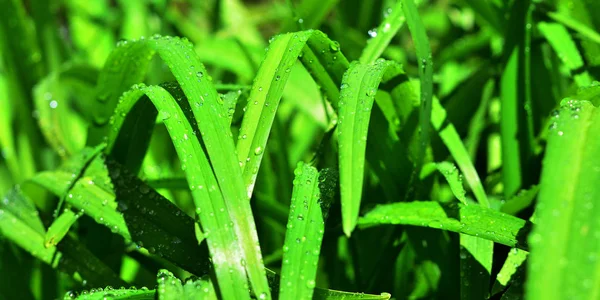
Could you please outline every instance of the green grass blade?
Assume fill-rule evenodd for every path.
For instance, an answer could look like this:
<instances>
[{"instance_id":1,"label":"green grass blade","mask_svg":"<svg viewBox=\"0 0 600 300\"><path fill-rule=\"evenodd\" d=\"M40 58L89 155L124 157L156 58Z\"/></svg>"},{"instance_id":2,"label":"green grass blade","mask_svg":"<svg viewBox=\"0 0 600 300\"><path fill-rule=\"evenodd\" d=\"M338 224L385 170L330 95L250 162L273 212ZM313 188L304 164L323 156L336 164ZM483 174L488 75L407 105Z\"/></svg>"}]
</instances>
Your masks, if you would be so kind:
<instances>
[{"instance_id":1,"label":"green grass blade","mask_svg":"<svg viewBox=\"0 0 600 300\"><path fill-rule=\"evenodd\" d=\"M134 89L124 94L113 118L113 130L108 140L108 149L117 149L116 143L119 139L119 135L126 121L126 116L137 107L141 96L145 94L155 107L158 112L158 116L165 124L179 156L194 198L200 220L213 258L213 262L219 283L231 287L222 291L225 297L248 297L247 289L243 287L246 280L246 273L241 261L248 260L247 255L243 253L234 229L230 224L235 223L234 215L230 212L221 192L216 188L218 184L198 138L190 121L174 98L163 88L156 86L137 85ZM214 257L237 257L240 259L214 259ZM220 230L225 227L229 230ZM238 272L230 272L234 269Z\"/></svg>"},{"instance_id":2,"label":"green grass blade","mask_svg":"<svg viewBox=\"0 0 600 300\"><path fill-rule=\"evenodd\" d=\"M584 62L574 41L567 30L563 25L556 23L541 22L537 24L540 32L547 40L562 61L572 72L576 72L584 66ZM575 81L579 87L591 85L592 79L586 70L583 73L574 75Z\"/></svg>"},{"instance_id":3,"label":"green grass blade","mask_svg":"<svg viewBox=\"0 0 600 300\"><path fill-rule=\"evenodd\" d=\"M243 176L247 189L247 196L251 196L267 142L285 85L289 77L291 69L300 56L302 61L313 76L322 86L330 101L335 101L339 95L336 78L341 75L340 70L347 66L347 61L339 51L339 43L329 40L322 32L309 30L300 32L281 35L274 38L256 76L246 109L238 137L237 148L239 163L242 167Z\"/></svg>"},{"instance_id":4,"label":"green grass blade","mask_svg":"<svg viewBox=\"0 0 600 300\"><path fill-rule=\"evenodd\" d=\"M401 202L391 204L379 205L360 218L358 223L360 227L365 227L381 225L407 225L427 227L461 233L474 236L512 247L527 249L527 244L525 240L526 231L527 221L476 205L459 205L443 206L439 202L421 201L405 203Z\"/></svg>"},{"instance_id":5,"label":"green grass blade","mask_svg":"<svg viewBox=\"0 0 600 300\"><path fill-rule=\"evenodd\" d=\"M68 232L71 226L76 222L80 215L74 213L71 209L66 209L49 227L44 240L44 244L47 248L51 246L56 246L63 238Z\"/></svg>"},{"instance_id":6,"label":"green grass blade","mask_svg":"<svg viewBox=\"0 0 600 300\"><path fill-rule=\"evenodd\" d=\"M386 12L387 14L382 22L376 30L377 34L376 36L368 40L367 46L363 50L360 58L360 62L365 64L372 63L381 56L390 43L392 39L405 23L406 19L402 8L403 4L403 1L398 1L393 8L389 8Z\"/></svg>"},{"instance_id":7,"label":"green grass blade","mask_svg":"<svg viewBox=\"0 0 600 300\"><path fill-rule=\"evenodd\" d=\"M156 296L156 291L145 288L138 289L134 287L127 289L124 288L120 289L116 289L110 286L105 288L97 288L89 290L84 290L77 293L73 292L69 292L64 296L63 300L103 300L107 299L116 300L154 300Z\"/></svg>"},{"instance_id":8,"label":"green grass blade","mask_svg":"<svg viewBox=\"0 0 600 300\"><path fill-rule=\"evenodd\" d=\"M157 276L158 285L157 288L159 300L204 299L218 299L213 286L209 278L187 280L184 284L170 272L166 270L160 270Z\"/></svg>"},{"instance_id":9,"label":"green grass blade","mask_svg":"<svg viewBox=\"0 0 600 300\"><path fill-rule=\"evenodd\" d=\"M312 299L315 286L315 280L321 245L324 233L324 226L335 184L324 169L320 176L316 168L300 161L295 171L294 187L283 250L283 262L280 283L279 299Z\"/></svg>"},{"instance_id":10,"label":"green grass blade","mask_svg":"<svg viewBox=\"0 0 600 300\"><path fill-rule=\"evenodd\" d=\"M515 215L519 212L531 205L535 199L537 195L539 190L539 186L534 186L529 189L521 191L516 195L507 200L501 207L501 211L508 214Z\"/></svg>"},{"instance_id":11,"label":"green grass blade","mask_svg":"<svg viewBox=\"0 0 600 300\"><path fill-rule=\"evenodd\" d=\"M524 263L529 253L525 251L519 249L513 248L509 253L505 261L497 275L495 283L492 290L492 294L499 292L509 285L514 278L519 268L524 267Z\"/></svg>"},{"instance_id":12,"label":"green grass blade","mask_svg":"<svg viewBox=\"0 0 600 300\"><path fill-rule=\"evenodd\" d=\"M447 122L446 115L446 111L436 98L434 96L433 103L431 121L434 128L437 130L440 137L450 152L463 174L466 180L473 192L478 202L485 207L489 207L489 202L486 194L478 174L472 162L469 154L456 129L452 123Z\"/></svg>"},{"instance_id":13,"label":"green grass blade","mask_svg":"<svg viewBox=\"0 0 600 300\"><path fill-rule=\"evenodd\" d=\"M349 237L355 227L359 214L363 188L365 158L367 135L373 102L379 85L385 76L388 78L403 73L400 65L382 59L372 64L362 64L358 62L353 62L345 75L342 83L339 104L339 118L337 131L339 142L339 154L340 184L343 232Z\"/></svg>"},{"instance_id":14,"label":"green grass blade","mask_svg":"<svg viewBox=\"0 0 600 300\"><path fill-rule=\"evenodd\" d=\"M237 148L238 157L247 191L247 197L251 197L259 167L261 162L279 102L283 93L283 89L290 75L290 71L301 52L312 31L293 33L278 36L271 41L267 54L260 67L250 94L248 104L242 123L238 137Z\"/></svg>"},{"instance_id":15,"label":"green grass blade","mask_svg":"<svg viewBox=\"0 0 600 300\"><path fill-rule=\"evenodd\" d=\"M401 0L402 6L408 27L411 33L415 46L418 62L421 92L420 95L421 102L419 115L420 135L420 150L417 159L417 169L420 169L424 159L426 150L428 146L430 138L429 130L431 117L433 90L433 62L431 50L425 27L421 20L416 6L413 0Z\"/></svg>"},{"instance_id":16,"label":"green grass blade","mask_svg":"<svg viewBox=\"0 0 600 300\"><path fill-rule=\"evenodd\" d=\"M597 155L600 151L600 143L596 137L600 132L600 115L595 107L586 101L567 100L562 102L562 108L552 124L544 159L534 228L529 238L531 249L528 267L528 280L526 284L526 294L528 299L573 298L594 299L600 297L600 266L596 258L600 253L600 245L596 241L595 234L599 231L598 206L595 202L600 197L597 185L600 175L597 165ZM570 180L565 180L563 174L568 174Z\"/></svg>"},{"instance_id":17,"label":"green grass blade","mask_svg":"<svg viewBox=\"0 0 600 300\"><path fill-rule=\"evenodd\" d=\"M467 205L466 193L463 186L462 179L462 175L458 170L455 165L449 162L441 162L439 163L433 163L425 165L421 171L421 178L426 177L429 170L436 169L444 176L449 185L452 192L457 199L463 204Z\"/></svg>"},{"instance_id":18,"label":"green grass blade","mask_svg":"<svg viewBox=\"0 0 600 300\"><path fill-rule=\"evenodd\" d=\"M531 47L531 26L526 25L532 23L532 6L530 6L530 0L514 2L510 8L510 16L506 30L510 35L504 47L504 56L505 66L500 81L501 116L500 127L502 145L502 169L504 196L507 198L513 195L524 185L530 185L532 177L530 173L532 168L531 164L535 143L533 133L532 109L531 100L531 60L529 48Z\"/></svg>"}]
</instances>

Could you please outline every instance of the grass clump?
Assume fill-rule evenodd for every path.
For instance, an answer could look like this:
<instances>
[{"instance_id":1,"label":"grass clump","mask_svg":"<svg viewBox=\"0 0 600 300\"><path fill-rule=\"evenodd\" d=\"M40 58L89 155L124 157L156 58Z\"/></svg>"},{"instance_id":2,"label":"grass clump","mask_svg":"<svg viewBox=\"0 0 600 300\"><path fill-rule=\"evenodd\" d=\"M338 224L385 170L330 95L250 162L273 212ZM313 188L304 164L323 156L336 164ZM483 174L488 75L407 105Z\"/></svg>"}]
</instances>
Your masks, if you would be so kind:
<instances>
[{"instance_id":1,"label":"grass clump","mask_svg":"<svg viewBox=\"0 0 600 300\"><path fill-rule=\"evenodd\" d=\"M5 0L0 2L0 150L0 274L0 299L582 299L598 299L600 292L600 252L599 183L600 85L600 4L585 0L445 1L386 0L366 1L297 0L289 1L78 1Z\"/></svg>"}]
</instances>

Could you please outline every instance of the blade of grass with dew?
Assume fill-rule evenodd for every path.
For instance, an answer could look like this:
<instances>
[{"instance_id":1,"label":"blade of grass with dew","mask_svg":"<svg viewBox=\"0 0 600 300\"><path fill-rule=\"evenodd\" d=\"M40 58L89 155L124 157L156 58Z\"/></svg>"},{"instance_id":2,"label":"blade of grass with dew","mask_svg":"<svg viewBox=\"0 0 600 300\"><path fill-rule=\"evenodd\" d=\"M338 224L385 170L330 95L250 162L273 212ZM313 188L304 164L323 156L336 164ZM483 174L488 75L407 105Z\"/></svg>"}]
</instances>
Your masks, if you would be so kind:
<instances>
[{"instance_id":1,"label":"blade of grass with dew","mask_svg":"<svg viewBox=\"0 0 600 300\"><path fill-rule=\"evenodd\" d=\"M524 264L529 253L523 250L514 248L510 250L508 255L505 261L497 275L496 280L493 286L492 291L492 295L497 293L501 291L511 283L513 277L520 267Z\"/></svg>"},{"instance_id":2,"label":"blade of grass with dew","mask_svg":"<svg viewBox=\"0 0 600 300\"><path fill-rule=\"evenodd\" d=\"M174 276L173 273L163 269L164 270L159 270L157 277L157 299L164 300L197 299L218 299L214 288L209 278L195 279L187 280L183 285L181 280Z\"/></svg>"},{"instance_id":3,"label":"blade of grass with dew","mask_svg":"<svg viewBox=\"0 0 600 300\"><path fill-rule=\"evenodd\" d=\"M404 2L398 1L393 8L389 8L385 13L384 19L377 29L377 35L374 37L368 40L367 45L363 50L360 59L360 63L372 63L380 57L390 43L392 39L402 27L406 21L402 7Z\"/></svg>"},{"instance_id":4,"label":"blade of grass with dew","mask_svg":"<svg viewBox=\"0 0 600 300\"><path fill-rule=\"evenodd\" d=\"M600 112L590 102L565 99L561 104L561 108L551 127L544 159L534 228L528 239L531 247L528 266L528 280L526 284L526 295L528 299L569 298L594 299L600 297L600 266L596 258L600 253L600 247L594 235L600 230L600 223L597 217L599 207L596 202L600 195L597 184L600 179L600 170L596 156L600 151L600 141L595 138L600 132ZM569 175L569 180L565 180L564 174Z\"/></svg>"},{"instance_id":5,"label":"blade of grass with dew","mask_svg":"<svg viewBox=\"0 0 600 300\"><path fill-rule=\"evenodd\" d=\"M356 62L351 64L342 81L339 104L339 118L337 130L339 145L339 152L340 184L343 232L349 237L355 227L359 214L363 188L365 158L367 135L372 108L377 89L382 80L403 73L401 66L395 63L381 59L372 64L363 64Z\"/></svg>"},{"instance_id":6,"label":"blade of grass with dew","mask_svg":"<svg viewBox=\"0 0 600 300\"><path fill-rule=\"evenodd\" d=\"M163 88L156 86L137 85L135 88L124 94L116 110L113 122L114 129L108 139L108 149L118 149L119 135L126 121L126 116L137 107L137 102L143 99L142 95L146 94L159 113L159 117L163 120L172 139L186 175L197 208L197 212L212 256L216 274L220 284L231 287L222 291L225 297L249 297L247 288L243 288L246 281L246 273L241 262L249 259L243 254L234 230L230 224L235 222L221 193L217 188L218 184L210 165L202 149L198 136L193 134L195 130L176 100ZM230 258L239 258L237 259L215 259L215 257Z\"/></svg>"},{"instance_id":7,"label":"blade of grass with dew","mask_svg":"<svg viewBox=\"0 0 600 300\"><path fill-rule=\"evenodd\" d=\"M260 67L251 92L238 137L237 150L239 160L247 190L247 196L251 196L267 142L284 87L290 75L290 71L299 56L305 65L315 65L307 67L317 82L321 84L328 97L339 95L337 87L334 82L335 74L339 75L339 70L347 65L347 61L339 51L339 43L329 40L322 32L309 30L301 32L286 34L278 36L272 40L267 54Z\"/></svg>"},{"instance_id":8,"label":"blade of grass with dew","mask_svg":"<svg viewBox=\"0 0 600 300\"><path fill-rule=\"evenodd\" d=\"M416 6L413 0L401 0L402 6L408 27L412 36L418 60L419 71L419 75L421 82L420 89L421 87L420 99L421 99L419 116L420 136L420 150L418 154L416 165L418 170L421 168L430 139L430 123L432 111L433 83L433 62L431 50L425 27L421 20Z\"/></svg>"},{"instance_id":9,"label":"blade of grass with dew","mask_svg":"<svg viewBox=\"0 0 600 300\"><path fill-rule=\"evenodd\" d=\"M337 110L339 97L339 87L341 86L343 75L348 68L349 64L348 60L341 51L339 43L331 40L323 33L319 31L315 31L307 43L303 50L300 60L315 80L322 88L328 100L334 109Z\"/></svg>"},{"instance_id":10,"label":"blade of grass with dew","mask_svg":"<svg viewBox=\"0 0 600 300\"><path fill-rule=\"evenodd\" d=\"M345 292L333 290L327 290L315 289L314 295L313 299L318 300L353 300L357 299L372 300L387 300L391 298L391 295L388 293L382 293L379 295L360 293Z\"/></svg>"},{"instance_id":11,"label":"blade of grass with dew","mask_svg":"<svg viewBox=\"0 0 600 300\"><path fill-rule=\"evenodd\" d=\"M225 113L217 93L211 81L198 57L193 51L192 45L186 40L175 38L156 36L150 39L134 41L117 48L111 56L104 71L100 76L100 86L110 91L100 98L104 112L99 114L99 123L106 128L98 130L106 134L108 130L106 113L111 114L116 104L115 92L123 92L123 84L111 85L111 81L106 79L121 78L131 70L132 65L124 66L118 64L119 59L137 54L141 51L147 54L140 60L145 61L150 59L153 53L158 53L164 62L168 65L187 97L194 116L196 120L203 120L197 123L221 191L226 202L227 214L231 214L233 229L236 233L237 239L235 243L241 247L243 258L247 263L245 268L248 273L248 278L256 293L270 298L263 267L261 261L261 254L257 247L258 239L250 206L248 202L239 164L235 154L235 146L231 138L232 134L227 125ZM185 157L189 154L202 155L199 147L196 152L186 153ZM195 181L190 180L190 185L198 186ZM139 64L140 56L136 56ZM206 189L213 189L210 185ZM143 75L143 70L138 72Z\"/></svg>"},{"instance_id":12,"label":"blade of grass with dew","mask_svg":"<svg viewBox=\"0 0 600 300\"><path fill-rule=\"evenodd\" d=\"M459 205L442 206L439 202L423 201L416 201L405 203L401 202L392 204L378 205L359 219L358 224L361 228L383 225L407 225L427 227L451 231L466 234L493 241L497 243L526 250L528 246L525 240L525 235L522 231L526 231L528 225L525 220L498 212L478 205Z\"/></svg>"},{"instance_id":13,"label":"blade of grass with dew","mask_svg":"<svg viewBox=\"0 0 600 300\"><path fill-rule=\"evenodd\" d=\"M325 222L334 192L335 183L330 171L324 169L320 174L316 168L300 161L295 171L294 185L283 251L283 262L280 281L279 299L312 299L314 290L320 251L325 228Z\"/></svg>"},{"instance_id":14,"label":"blade of grass with dew","mask_svg":"<svg viewBox=\"0 0 600 300\"><path fill-rule=\"evenodd\" d=\"M546 39L552 47L558 56L571 72L575 72L584 66L584 62L574 41L565 27L559 23L540 22L537 25L540 32ZM575 81L579 87L587 86L592 83L592 79L587 71L581 72L583 73L573 75Z\"/></svg>"},{"instance_id":15,"label":"blade of grass with dew","mask_svg":"<svg viewBox=\"0 0 600 300\"><path fill-rule=\"evenodd\" d=\"M469 154L458 133L452 123L449 123L446 119L446 111L436 98L434 96L433 103L431 121L434 129L437 130L440 137L450 152L463 174L466 180L473 192L478 202L485 207L489 207L489 202L486 194L478 174L472 162Z\"/></svg>"},{"instance_id":16,"label":"blade of grass with dew","mask_svg":"<svg viewBox=\"0 0 600 300\"><path fill-rule=\"evenodd\" d=\"M105 288L92 289L88 291L84 290L77 293L73 292L67 292L62 300L102 300L106 299L123 300L156 300L156 291L145 288L138 289L134 287L127 289L115 289L109 286Z\"/></svg>"}]
</instances>

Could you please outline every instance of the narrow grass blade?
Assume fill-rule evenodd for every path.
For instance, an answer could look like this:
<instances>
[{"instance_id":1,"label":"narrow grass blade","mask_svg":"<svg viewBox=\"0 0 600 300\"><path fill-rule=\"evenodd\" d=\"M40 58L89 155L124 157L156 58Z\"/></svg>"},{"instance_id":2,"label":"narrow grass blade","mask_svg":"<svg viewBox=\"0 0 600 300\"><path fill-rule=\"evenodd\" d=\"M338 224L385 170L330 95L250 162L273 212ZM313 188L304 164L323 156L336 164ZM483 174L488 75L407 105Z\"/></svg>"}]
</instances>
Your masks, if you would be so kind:
<instances>
[{"instance_id":1,"label":"narrow grass blade","mask_svg":"<svg viewBox=\"0 0 600 300\"><path fill-rule=\"evenodd\" d=\"M600 253L600 247L596 236L600 229L598 215L600 191L597 187L600 177L597 155L600 151L600 141L596 138L600 132L600 113L589 101L563 100L562 106L552 125L544 159L534 228L529 238L531 249L528 266L528 280L526 284L526 294L528 299L573 298L594 299L600 297L600 267L597 258ZM564 177L565 173L570 177L567 181Z\"/></svg>"},{"instance_id":2,"label":"narrow grass blade","mask_svg":"<svg viewBox=\"0 0 600 300\"><path fill-rule=\"evenodd\" d=\"M156 291L145 288L138 289L134 287L127 289L124 288L120 289L116 289L110 286L105 288L97 288L89 290L84 290L76 293L74 292L67 292L63 299L66 300L102 300L106 299L121 300L152 300L156 299Z\"/></svg>"},{"instance_id":3,"label":"narrow grass blade","mask_svg":"<svg viewBox=\"0 0 600 300\"><path fill-rule=\"evenodd\" d=\"M500 80L500 87L501 111L500 126L502 146L502 169L504 196L507 198L513 195L523 186L532 184L530 175L534 144L531 97L531 74L530 51L525 50L531 47L531 27L526 24L532 21L532 10L529 0L514 2L510 8L510 17L507 24L506 32L510 34L504 47L504 53L505 67Z\"/></svg>"},{"instance_id":4,"label":"narrow grass blade","mask_svg":"<svg viewBox=\"0 0 600 300\"><path fill-rule=\"evenodd\" d=\"M47 232L46 232L44 245L47 248L51 246L56 246L68 232L71 226L76 222L80 215L76 214L70 209L66 209L49 227Z\"/></svg>"},{"instance_id":5,"label":"narrow grass blade","mask_svg":"<svg viewBox=\"0 0 600 300\"><path fill-rule=\"evenodd\" d=\"M407 23L413 39L418 60L419 71L419 75L421 82L421 90L420 97L421 101L419 114L420 136L420 150L417 159L417 169L420 169L424 159L426 150L430 139L429 135L433 93L433 62L431 50L425 27L421 20L416 6L414 0L401 0L402 6Z\"/></svg>"},{"instance_id":6,"label":"narrow grass blade","mask_svg":"<svg viewBox=\"0 0 600 300\"><path fill-rule=\"evenodd\" d=\"M373 102L379 85L384 78L388 79L403 72L400 65L382 59L372 64L362 64L358 62L353 62L345 75L341 87L339 106L339 118L337 131L339 142L339 153L340 183L343 231L349 237L358 219L362 195L367 135Z\"/></svg>"},{"instance_id":7,"label":"narrow grass blade","mask_svg":"<svg viewBox=\"0 0 600 300\"><path fill-rule=\"evenodd\" d=\"M334 193L335 182L327 170L322 171L320 175L316 168L300 161L295 171L294 186L283 251L283 262L280 283L279 299L312 299L315 286L315 280L321 245L324 233L324 226L329 207Z\"/></svg>"},{"instance_id":8,"label":"narrow grass blade","mask_svg":"<svg viewBox=\"0 0 600 300\"><path fill-rule=\"evenodd\" d=\"M527 190L523 190L513 197L507 200L501 207L501 211L508 214L515 215L519 212L528 207L532 204L535 199L537 195L540 187L536 185Z\"/></svg>"},{"instance_id":9,"label":"narrow grass blade","mask_svg":"<svg viewBox=\"0 0 600 300\"><path fill-rule=\"evenodd\" d=\"M365 227L381 225L407 225L428 227L456 232L474 236L512 247L528 249L525 239L528 223L524 220L476 205L459 205L442 206L439 202L421 201L405 203L401 202L391 204L379 205L360 218L358 223L360 227Z\"/></svg>"},{"instance_id":10,"label":"narrow grass blade","mask_svg":"<svg viewBox=\"0 0 600 300\"><path fill-rule=\"evenodd\" d=\"M405 23L406 19L402 8L403 4L403 1L398 1L393 8L389 8L386 12L385 18L376 30L377 34L376 36L368 40L367 46L364 48L359 61L366 64L375 62L381 55L388 46L392 39Z\"/></svg>"},{"instance_id":11,"label":"narrow grass blade","mask_svg":"<svg viewBox=\"0 0 600 300\"><path fill-rule=\"evenodd\" d=\"M540 32L547 40L562 61L572 72L576 72L584 66L584 62L574 41L568 31L563 25L556 23L541 22L537 24ZM592 79L586 70L583 73L574 75L575 81L579 87L587 86L591 83Z\"/></svg>"},{"instance_id":12,"label":"narrow grass blade","mask_svg":"<svg viewBox=\"0 0 600 300\"><path fill-rule=\"evenodd\" d=\"M229 210L230 204L226 203L221 190L217 189L217 181L200 143L199 137L193 133L197 132L192 125L195 119L188 119L192 114L186 115L175 99L163 88L156 86L137 85L134 89L124 94L113 118L113 124L114 128L108 140L108 149L118 149L119 136L130 112L139 107L137 104L143 95L147 95L149 100L156 108L159 117L165 124L180 159L193 195L204 234L207 240L217 275L220 283L231 288L221 290L225 297L249 297L248 292L244 285L246 278L245 266L240 262L251 260L248 253L243 253L240 236L236 236L235 226L230 225L236 223L235 214Z\"/></svg>"},{"instance_id":13,"label":"narrow grass blade","mask_svg":"<svg viewBox=\"0 0 600 300\"><path fill-rule=\"evenodd\" d=\"M446 111L436 98L433 98L432 117L431 121L434 128L437 130L440 137L450 152L463 174L466 180L473 192L478 202L485 207L489 207L489 202L486 194L478 174L472 162L469 154L456 129L452 123L447 122L446 117Z\"/></svg>"},{"instance_id":14,"label":"narrow grass blade","mask_svg":"<svg viewBox=\"0 0 600 300\"><path fill-rule=\"evenodd\" d=\"M166 270L160 270L157 276L158 285L157 287L158 295L157 299L161 300L206 299L218 299L213 286L209 278L197 279L191 279L182 284L181 280L177 278L170 272Z\"/></svg>"},{"instance_id":15,"label":"narrow grass blade","mask_svg":"<svg viewBox=\"0 0 600 300\"><path fill-rule=\"evenodd\" d=\"M267 54L260 67L251 91L238 137L237 148L238 157L247 191L247 196L251 196L267 142L284 87L289 77L291 69L300 56L304 64L314 77L322 86L329 97L330 101L335 101L339 95L335 78L342 75L338 72L347 65L347 61L340 52L339 43L329 40L322 32L309 30L277 36L271 42Z\"/></svg>"}]
</instances>

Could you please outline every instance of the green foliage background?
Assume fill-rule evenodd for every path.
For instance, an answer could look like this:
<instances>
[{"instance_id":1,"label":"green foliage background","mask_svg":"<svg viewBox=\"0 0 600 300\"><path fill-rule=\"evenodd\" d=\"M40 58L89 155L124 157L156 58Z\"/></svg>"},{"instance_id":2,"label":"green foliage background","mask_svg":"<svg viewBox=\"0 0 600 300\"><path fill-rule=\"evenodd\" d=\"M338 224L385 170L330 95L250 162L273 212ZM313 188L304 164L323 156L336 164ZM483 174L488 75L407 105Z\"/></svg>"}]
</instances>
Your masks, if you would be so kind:
<instances>
[{"instance_id":1,"label":"green foliage background","mask_svg":"<svg viewBox=\"0 0 600 300\"><path fill-rule=\"evenodd\" d=\"M0 0L0 287L0 299L476 299L600 299L600 139L600 2L593 0L206 0L200 1L172 0Z\"/></svg>"}]
</instances>

